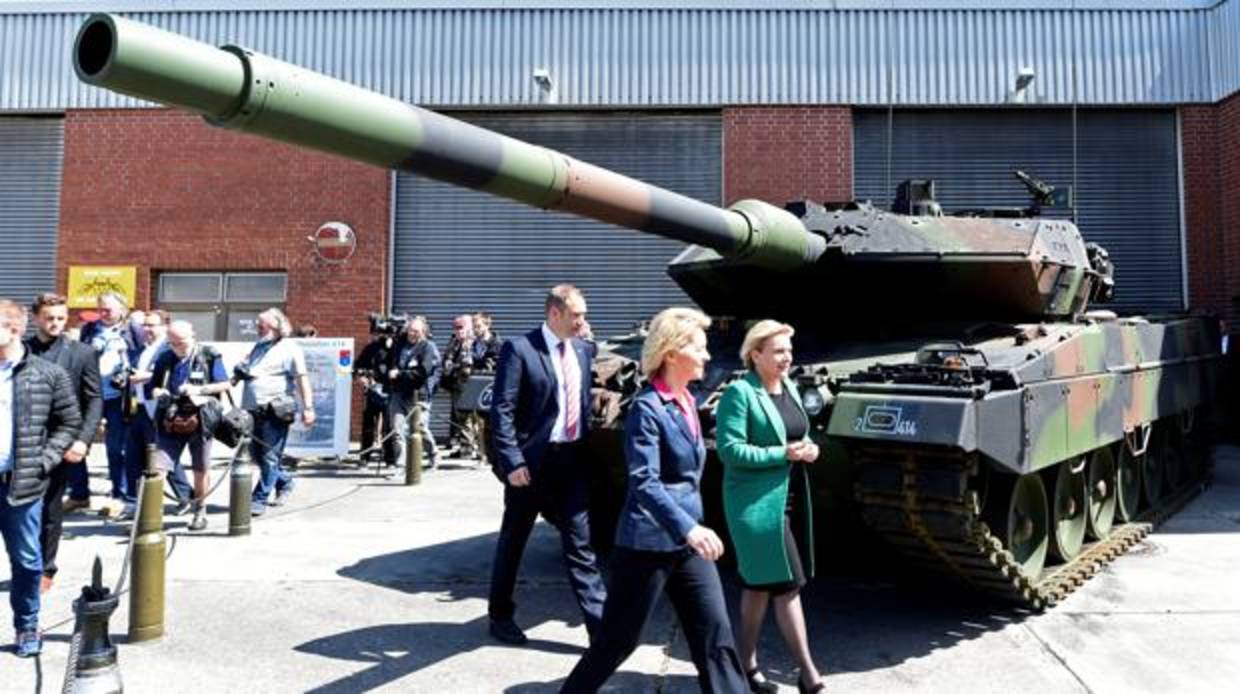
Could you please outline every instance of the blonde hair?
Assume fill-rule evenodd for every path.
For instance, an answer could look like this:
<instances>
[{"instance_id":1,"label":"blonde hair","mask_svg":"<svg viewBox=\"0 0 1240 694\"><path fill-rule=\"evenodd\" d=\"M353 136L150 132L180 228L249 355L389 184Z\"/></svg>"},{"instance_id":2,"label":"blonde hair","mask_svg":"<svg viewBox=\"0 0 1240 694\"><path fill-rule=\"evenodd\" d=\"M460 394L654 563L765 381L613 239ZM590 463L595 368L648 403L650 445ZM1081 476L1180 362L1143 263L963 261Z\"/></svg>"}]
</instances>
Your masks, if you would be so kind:
<instances>
[{"instance_id":1,"label":"blonde hair","mask_svg":"<svg viewBox=\"0 0 1240 694\"><path fill-rule=\"evenodd\" d=\"M289 337L292 333L292 326L290 321L284 312L277 308L272 307L265 310L259 314L259 319L265 319L275 324L277 334L281 337Z\"/></svg>"},{"instance_id":2,"label":"blonde hair","mask_svg":"<svg viewBox=\"0 0 1240 694\"><path fill-rule=\"evenodd\" d=\"M27 325L28 313L25 306L16 302L6 299L0 299L0 319L4 320L9 326L20 333L25 331Z\"/></svg>"},{"instance_id":3,"label":"blonde hair","mask_svg":"<svg viewBox=\"0 0 1240 694\"><path fill-rule=\"evenodd\" d=\"M777 335L786 334L790 339L795 333L794 327L774 320L766 319L758 322L751 327L746 334L739 352L741 358L747 368L753 369L751 353L756 350L760 352L766 340Z\"/></svg>"},{"instance_id":4,"label":"blonde hair","mask_svg":"<svg viewBox=\"0 0 1240 694\"><path fill-rule=\"evenodd\" d=\"M641 369L644 376L650 378L660 370L667 355L671 352L688 346L697 330L704 330L710 326L711 319L696 309L676 307L663 310L654 317L650 325L649 332L643 345L641 357Z\"/></svg>"}]
</instances>

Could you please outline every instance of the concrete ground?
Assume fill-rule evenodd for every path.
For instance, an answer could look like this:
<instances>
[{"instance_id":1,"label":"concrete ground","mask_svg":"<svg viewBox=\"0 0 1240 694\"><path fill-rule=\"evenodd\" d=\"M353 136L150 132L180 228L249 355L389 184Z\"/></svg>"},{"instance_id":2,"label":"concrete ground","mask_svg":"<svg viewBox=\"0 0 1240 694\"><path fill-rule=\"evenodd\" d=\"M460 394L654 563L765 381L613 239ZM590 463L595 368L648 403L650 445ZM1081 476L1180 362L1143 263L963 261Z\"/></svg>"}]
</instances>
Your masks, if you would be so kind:
<instances>
[{"instance_id":1,"label":"concrete ground","mask_svg":"<svg viewBox=\"0 0 1240 694\"><path fill-rule=\"evenodd\" d=\"M110 621L127 692L553 692L582 652L586 637L567 587L554 532L540 523L526 555L517 616L532 641L516 649L493 642L486 633L485 594L500 512L500 487L488 471L447 464L413 488L357 468L304 468L291 503L257 521L249 538L227 537L227 482L212 497L211 527L204 534L188 534L184 517L168 521L166 636L152 643L126 644L127 599ZM978 604L958 596L883 579L823 575L804 592L813 649L833 692L1232 692L1240 680L1240 591L1233 572L1240 566L1240 448L1216 448L1216 483L1185 510L1058 607L1040 616ZM0 651L0 692L60 691L73 621L71 606L96 554L103 559L107 584L114 584L125 551L126 527L76 513L66 523L71 536L61 547L61 577L43 605L47 649L39 660L22 660ZM697 689L685 643L666 603L646 630L643 644L607 686L616 692L689 692ZM769 623L760 660L773 678L792 692L796 671ZM736 605L736 588L727 577L730 604Z\"/></svg>"}]
</instances>

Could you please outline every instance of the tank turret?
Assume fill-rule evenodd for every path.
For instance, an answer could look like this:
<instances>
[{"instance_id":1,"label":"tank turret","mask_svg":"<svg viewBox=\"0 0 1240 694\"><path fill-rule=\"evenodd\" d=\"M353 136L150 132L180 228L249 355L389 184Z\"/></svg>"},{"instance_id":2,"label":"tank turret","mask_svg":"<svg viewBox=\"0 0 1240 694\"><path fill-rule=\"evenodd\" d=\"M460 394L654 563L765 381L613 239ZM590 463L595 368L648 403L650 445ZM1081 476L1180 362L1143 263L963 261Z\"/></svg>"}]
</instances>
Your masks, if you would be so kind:
<instances>
[{"instance_id":1,"label":"tank turret","mask_svg":"<svg viewBox=\"0 0 1240 694\"><path fill-rule=\"evenodd\" d=\"M554 152L232 45L219 48L111 14L90 15L79 31L73 53L75 69L82 81L139 98L197 112L211 124L320 150L383 167L404 170L545 209L566 212L694 244L669 269L674 279L707 311L741 317L779 314L769 292L785 290L801 295L850 297L850 301L814 306L815 315L782 315L807 322L838 318L838 312L864 308L867 314L919 316L929 309L937 316L987 320L1070 317L1083 311L1100 277L1074 224L1041 218L1007 219L895 214L864 205L829 209L809 201L782 209L758 200L741 200L726 210ZM736 292L736 287L763 287L762 294ZM897 287L934 287L934 291L905 292ZM914 210L935 213L935 205Z\"/></svg>"}]
</instances>

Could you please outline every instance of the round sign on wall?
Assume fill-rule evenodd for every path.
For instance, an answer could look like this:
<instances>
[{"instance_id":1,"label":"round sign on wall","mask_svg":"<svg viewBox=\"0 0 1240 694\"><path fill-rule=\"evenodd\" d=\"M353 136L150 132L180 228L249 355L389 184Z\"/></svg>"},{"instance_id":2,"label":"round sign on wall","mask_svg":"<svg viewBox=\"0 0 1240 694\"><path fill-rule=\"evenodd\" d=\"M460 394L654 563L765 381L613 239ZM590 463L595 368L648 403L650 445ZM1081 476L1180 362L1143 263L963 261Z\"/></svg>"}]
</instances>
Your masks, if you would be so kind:
<instances>
[{"instance_id":1,"label":"round sign on wall","mask_svg":"<svg viewBox=\"0 0 1240 694\"><path fill-rule=\"evenodd\" d=\"M315 254L319 259L329 263L340 263L349 259L355 253L357 242L356 234L348 224L342 222L332 221L321 225L309 239L313 244Z\"/></svg>"}]
</instances>

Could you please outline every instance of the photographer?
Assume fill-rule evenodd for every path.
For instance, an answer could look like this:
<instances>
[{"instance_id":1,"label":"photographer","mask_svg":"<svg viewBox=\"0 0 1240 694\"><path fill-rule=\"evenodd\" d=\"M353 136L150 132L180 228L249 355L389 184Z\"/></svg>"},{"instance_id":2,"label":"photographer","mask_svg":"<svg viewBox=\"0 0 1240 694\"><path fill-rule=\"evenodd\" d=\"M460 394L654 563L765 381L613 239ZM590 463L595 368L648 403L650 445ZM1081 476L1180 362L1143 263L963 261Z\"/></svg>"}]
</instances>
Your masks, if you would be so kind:
<instances>
[{"instance_id":1,"label":"photographer","mask_svg":"<svg viewBox=\"0 0 1240 694\"><path fill-rule=\"evenodd\" d=\"M202 397L217 397L231 387L221 356L214 348L197 344L192 324L186 321L173 321L167 329L168 349L159 353L152 368L150 396L156 400L157 444L166 461L169 483L178 499L177 515L191 509L194 515L187 529L197 531L206 529L205 499L212 438L203 425ZM190 452L194 480L192 494L180 459L187 446Z\"/></svg>"},{"instance_id":2,"label":"photographer","mask_svg":"<svg viewBox=\"0 0 1240 694\"><path fill-rule=\"evenodd\" d=\"M403 316L389 316L373 313L369 315L371 340L358 356L355 372L364 394L362 420L361 449L366 452L363 459L374 457L369 450L392 429L384 418L388 404L387 387L387 365L397 336L404 330L407 319Z\"/></svg>"},{"instance_id":3,"label":"photographer","mask_svg":"<svg viewBox=\"0 0 1240 694\"><path fill-rule=\"evenodd\" d=\"M451 403L449 445L465 443L467 437L462 435L465 424L465 413L457 409L457 402L461 392L474 370L474 345L473 318L466 314L454 318L453 335L444 354L441 384L451 393Z\"/></svg>"},{"instance_id":4,"label":"photographer","mask_svg":"<svg viewBox=\"0 0 1240 694\"><path fill-rule=\"evenodd\" d=\"M281 310L270 308L258 315L257 325L260 338L250 353L234 370L234 379L245 383L243 407L251 412L254 420L254 435L251 445L252 458L259 464L261 475L253 493L251 515L260 516L266 511L273 488L276 495L270 505L282 505L294 489L295 483L291 473L280 467L289 429L296 416L297 404L292 394L295 385L302 402L301 420L307 428L314 424L313 394L303 353L299 346L287 338L292 332L290 322Z\"/></svg>"},{"instance_id":5,"label":"photographer","mask_svg":"<svg viewBox=\"0 0 1240 694\"><path fill-rule=\"evenodd\" d=\"M405 432L415 399L419 400L422 406L420 419L410 425L419 427L430 468L437 467L439 454L437 446L429 427L432 397L437 387L440 376L440 354L438 348L428 338L429 330L424 316L415 316L408 322L404 335L398 340L389 356L387 376L389 384L388 420L395 431ZM393 456L387 460L393 464L404 454L404 438L399 434L391 439Z\"/></svg>"},{"instance_id":6,"label":"photographer","mask_svg":"<svg viewBox=\"0 0 1240 694\"><path fill-rule=\"evenodd\" d=\"M83 325L79 340L94 349L97 355L101 379L103 403L103 417L106 422L105 443L111 489L110 493L114 506L104 509L118 516L123 510L123 500L128 483L125 465L125 454L128 437L127 427L128 379L132 372L129 356L136 348L134 334L127 319L129 308L126 298L115 292L105 292L98 297L97 304L99 319ZM64 505L66 512L89 505L89 486L85 466L75 466L69 469L70 501Z\"/></svg>"},{"instance_id":7,"label":"photographer","mask_svg":"<svg viewBox=\"0 0 1240 694\"><path fill-rule=\"evenodd\" d=\"M125 507L117 520L130 520L135 517L138 486L138 482L145 467L146 448L150 444L157 444L156 405L154 398L147 398L153 369L158 357L169 349L166 338L168 327L169 315L165 310L157 309L145 313L142 324L146 346L134 363L134 368L129 378L131 406L126 409L130 414L127 430Z\"/></svg>"}]
</instances>

